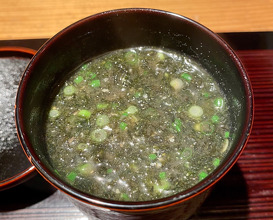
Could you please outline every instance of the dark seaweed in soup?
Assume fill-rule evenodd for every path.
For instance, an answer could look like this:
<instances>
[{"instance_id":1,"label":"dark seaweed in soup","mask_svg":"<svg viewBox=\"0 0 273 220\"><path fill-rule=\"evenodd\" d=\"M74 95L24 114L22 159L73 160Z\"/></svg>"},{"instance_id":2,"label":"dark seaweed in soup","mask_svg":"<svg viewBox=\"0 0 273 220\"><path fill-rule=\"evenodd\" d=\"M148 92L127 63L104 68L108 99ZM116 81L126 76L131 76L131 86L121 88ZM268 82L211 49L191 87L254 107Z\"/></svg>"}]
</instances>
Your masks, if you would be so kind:
<instances>
[{"instance_id":1,"label":"dark seaweed in soup","mask_svg":"<svg viewBox=\"0 0 273 220\"><path fill-rule=\"evenodd\" d=\"M226 98L213 78L199 65L189 57L172 51L148 47L139 47L115 51L92 60L79 68L64 84L49 110L46 132L48 152L56 173L65 181L81 191L100 197L114 200L137 201L153 200L172 195L187 189L199 182L212 172L219 164L229 149L230 121Z\"/></svg>"}]
</instances>

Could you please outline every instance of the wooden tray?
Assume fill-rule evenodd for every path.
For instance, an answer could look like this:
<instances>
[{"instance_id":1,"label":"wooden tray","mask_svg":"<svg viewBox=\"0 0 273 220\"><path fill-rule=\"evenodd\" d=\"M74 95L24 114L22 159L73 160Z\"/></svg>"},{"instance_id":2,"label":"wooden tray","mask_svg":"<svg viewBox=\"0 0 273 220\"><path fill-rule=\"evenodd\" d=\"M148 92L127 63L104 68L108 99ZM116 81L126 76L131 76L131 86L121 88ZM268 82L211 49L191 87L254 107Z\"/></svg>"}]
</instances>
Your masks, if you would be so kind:
<instances>
[{"instance_id":1,"label":"wooden tray","mask_svg":"<svg viewBox=\"0 0 273 220\"><path fill-rule=\"evenodd\" d=\"M205 219L209 220L234 219L273 219L273 43L272 32L268 33L250 33L220 34L223 38L227 40L236 51L243 63L250 77L253 86L255 107L255 116L253 129L248 143L246 148L238 161L226 176L217 183L214 189L209 197L198 211L191 219ZM38 175L33 179L26 183L6 191L0 192L0 219L4 219L51 220L49 219L64 220L71 219L75 220L88 219L59 192L55 190ZM0 46L8 46L12 45L25 46L36 49L46 40L44 39L38 39L34 40L14 41L0 41Z\"/></svg>"}]
</instances>

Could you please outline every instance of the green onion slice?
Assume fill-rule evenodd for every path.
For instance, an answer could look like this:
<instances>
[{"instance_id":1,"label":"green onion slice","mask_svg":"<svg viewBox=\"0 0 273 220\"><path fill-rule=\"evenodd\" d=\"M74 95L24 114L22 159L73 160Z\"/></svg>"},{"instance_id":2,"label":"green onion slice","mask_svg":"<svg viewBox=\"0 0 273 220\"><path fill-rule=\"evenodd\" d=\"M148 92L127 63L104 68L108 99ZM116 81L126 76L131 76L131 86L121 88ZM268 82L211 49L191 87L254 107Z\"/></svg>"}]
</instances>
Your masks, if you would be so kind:
<instances>
[{"instance_id":1,"label":"green onion slice","mask_svg":"<svg viewBox=\"0 0 273 220\"><path fill-rule=\"evenodd\" d=\"M91 139L95 141L96 142L103 142L107 137L107 132L105 130L101 129L98 129L94 130L91 134Z\"/></svg>"}]
</instances>

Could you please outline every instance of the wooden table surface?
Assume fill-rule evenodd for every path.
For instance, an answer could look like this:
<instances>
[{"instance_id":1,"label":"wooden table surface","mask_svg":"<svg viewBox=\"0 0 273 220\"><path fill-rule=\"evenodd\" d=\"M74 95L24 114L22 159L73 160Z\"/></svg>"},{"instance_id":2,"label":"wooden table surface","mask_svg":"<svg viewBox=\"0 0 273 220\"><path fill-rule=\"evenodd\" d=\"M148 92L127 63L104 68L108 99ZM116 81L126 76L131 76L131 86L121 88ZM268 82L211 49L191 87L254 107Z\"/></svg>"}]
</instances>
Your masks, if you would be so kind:
<instances>
[{"instance_id":1,"label":"wooden table surface","mask_svg":"<svg viewBox=\"0 0 273 220\"><path fill-rule=\"evenodd\" d=\"M165 10L177 13L185 16L197 21L206 26L215 32L246 32L273 31L273 0L205 0L136 0L132 1L128 0L101 0L97 1L93 0L30 0L0 0L0 40L23 39L49 38L68 25L78 20L93 14L107 10L119 8L138 7L153 8Z\"/></svg>"}]
</instances>

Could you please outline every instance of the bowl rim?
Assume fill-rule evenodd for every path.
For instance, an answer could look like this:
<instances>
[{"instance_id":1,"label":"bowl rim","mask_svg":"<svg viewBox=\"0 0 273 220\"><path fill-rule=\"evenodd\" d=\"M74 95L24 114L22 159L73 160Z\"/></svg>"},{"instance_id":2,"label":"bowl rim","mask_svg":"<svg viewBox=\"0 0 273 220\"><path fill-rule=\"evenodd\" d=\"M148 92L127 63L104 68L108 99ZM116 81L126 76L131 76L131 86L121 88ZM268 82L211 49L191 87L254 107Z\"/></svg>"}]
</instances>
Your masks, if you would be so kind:
<instances>
[{"instance_id":1,"label":"bowl rim","mask_svg":"<svg viewBox=\"0 0 273 220\"><path fill-rule=\"evenodd\" d=\"M30 166L26 168L22 171L16 174L0 181L0 191L8 189L18 185L28 180L33 177L36 173L35 167L31 164L28 165ZM1 46L0 49L0 58L16 57L17 58L27 57L31 59L35 54L37 52L34 50L26 47L16 46Z\"/></svg>"},{"instance_id":2,"label":"bowl rim","mask_svg":"<svg viewBox=\"0 0 273 220\"><path fill-rule=\"evenodd\" d=\"M203 180L189 189L171 196L156 200L133 202L129 202L117 201L99 198L82 192L70 186L56 177L51 171L42 164L35 152L30 146L31 146L22 127L22 115L20 115L20 110L22 103L20 100L23 95L22 91L26 86L26 82L29 76L29 71L26 71L22 78L16 100L16 119L18 136L20 137L20 141L27 156L31 162L36 168L39 173L51 184L56 188L73 198L87 204L91 204L98 207L116 211L137 212L148 211L157 209L161 209L181 203L194 197L204 192L210 188L224 176L228 172L238 159L246 145L248 139L252 128L254 113L254 98L249 78L244 67L239 58L229 45L220 37L209 29L201 24L187 17L171 12L162 10L147 8L123 8L121 9L115 9L95 14L82 19L70 25L59 32L45 43L38 51L31 61L29 67L33 65L39 57L39 55L44 53L47 47L51 46L58 38L77 27L87 22L95 20L103 16L116 15L120 13L149 13L156 14L163 16L175 17L189 23L204 32L216 41L227 54L229 54L234 64L236 65L244 86L246 101L246 119L244 123L241 137L229 158L223 163L211 174Z\"/></svg>"}]
</instances>

